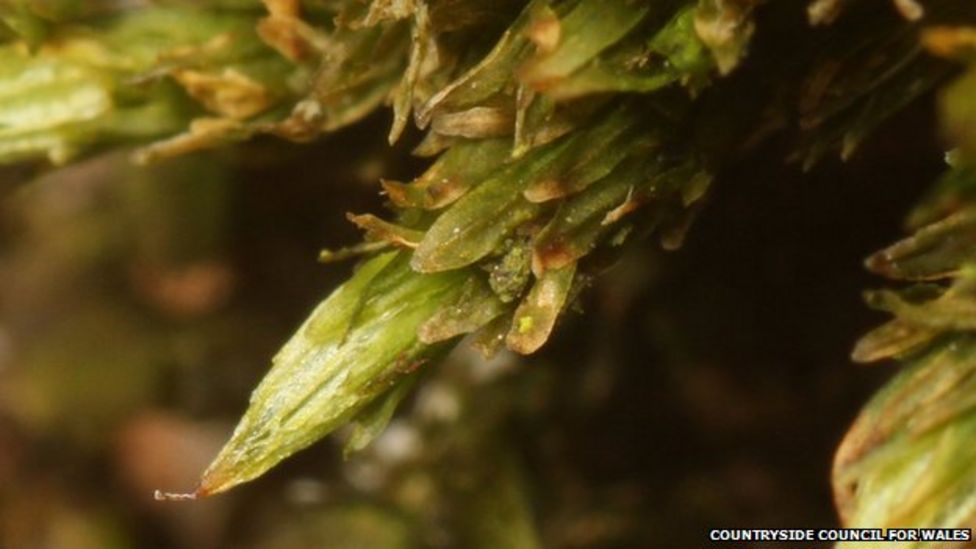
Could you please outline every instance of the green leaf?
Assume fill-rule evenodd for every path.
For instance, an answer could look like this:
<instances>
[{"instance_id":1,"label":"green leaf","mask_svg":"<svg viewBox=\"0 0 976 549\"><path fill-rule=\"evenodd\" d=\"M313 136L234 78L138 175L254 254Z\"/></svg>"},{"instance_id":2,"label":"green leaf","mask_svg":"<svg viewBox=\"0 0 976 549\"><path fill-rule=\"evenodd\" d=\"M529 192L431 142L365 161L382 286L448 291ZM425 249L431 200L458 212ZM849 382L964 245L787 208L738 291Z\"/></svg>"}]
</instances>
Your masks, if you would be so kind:
<instances>
[{"instance_id":1,"label":"green leaf","mask_svg":"<svg viewBox=\"0 0 976 549\"><path fill-rule=\"evenodd\" d=\"M475 331L510 310L486 282L482 273L472 273L464 283L456 300L443 306L421 325L418 331L419 339L425 343L432 344Z\"/></svg>"},{"instance_id":2,"label":"green leaf","mask_svg":"<svg viewBox=\"0 0 976 549\"><path fill-rule=\"evenodd\" d=\"M419 177L408 184L385 180L382 184L386 193L396 206L403 208L440 209L452 203L462 196L471 188L480 183L508 159L509 141L502 139L463 141L453 146Z\"/></svg>"},{"instance_id":3,"label":"green leaf","mask_svg":"<svg viewBox=\"0 0 976 549\"><path fill-rule=\"evenodd\" d=\"M401 401L409 394L416 382L419 374L414 373L409 375L390 389L388 393L376 399L357 415L353 424L353 431L343 448L343 456L348 459L351 455L364 449L376 439L384 431Z\"/></svg>"},{"instance_id":4,"label":"green leaf","mask_svg":"<svg viewBox=\"0 0 976 549\"><path fill-rule=\"evenodd\" d=\"M530 19L531 13L540 6L546 4L546 0L531 0L519 16L503 34L494 47L484 58L458 78L445 86L431 97L423 106L417 109L416 115L418 126L425 129L436 113L453 112L477 106L502 91L504 87L512 81L514 65L528 53L529 41L523 32Z\"/></svg>"},{"instance_id":5,"label":"green leaf","mask_svg":"<svg viewBox=\"0 0 976 549\"><path fill-rule=\"evenodd\" d=\"M609 139L635 124L639 119L633 110L626 104L613 110L592 127L574 133L537 149L510 163L458 200L435 221L416 250L412 262L414 269L423 272L434 272L466 266L495 253L499 253L506 238L518 227L536 218L543 210L542 206L526 199L523 192L540 182L561 180L569 174L586 170L588 164L602 166L601 159L595 158L592 152L593 144Z\"/></svg>"},{"instance_id":6,"label":"green leaf","mask_svg":"<svg viewBox=\"0 0 976 549\"><path fill-rule=\"evenodd\" d=\"M606 216L616 206L624 204L635 191L641 195L651 179L649 170L642 160L635 159L623 164L601 181L562 203L549 222L533 241L533 271L538 275L550 269L557 269L573 263L593 250L599 236L607 230Z\"/></svg>"},{"instance_id":7,"label":"green leaf","mask_svg":"<svg viewBox=\"0 0 976 549\"><path fill-rule=\"evenodd\" d=\"M369 260L342 286L320 305L275 358L273 367L252 394L250 405L231 438L204 474L195 495L202 496L221 492L258 476L291 454L315 442L354 417L378 397L392 390L417 368L439 352L441 346L429 346L419 340L417 330L443 306L457 299L465 276L465 272L450 272L431 275L421 275L410 271L406 254L391 252Z\"/></svg>"},{"instance_id":8,"label":"green leaf","mask_svg":"<svg viewBox=\"0 0 976 549\"><path fill-rule=\"evenodd\" d=\"M873 271L891 278L903 280L928 280L945 278L956 274L965 263L976 259L976 209L965 209L920 229L913 235L871 256L866 262L868 267Z\"/></svg>"},{"instance_id":9,"label":"green leaf","mask_svg":"<svg viewBox=\"0 0 976 549\"><path fill-rule=\"evenodd\" d=\"M413 268L421 272L436 272L459 268L473 263L493 253L516 227L534 218L540 212L540 206L530 202L522 196L522 192L531 182L559 159L561 153L565 152L572 140L564 140L534 152L502 169L498 174L483 182L456 202L434 222L415 251L412 261Z\"/></svg>"},{"instance_id":10,"label":"green leaf","mask_svg":"<svg viewBox=\"0 0 976 549\"><path fill-rule=\"evenodd\" d=\"M506 338L508 348L521 354L530 354L536 351L547 341L564 306L571 289L576 269L575 263L560 268L548 270L538 279L514 313L511 327Z\"/></svg>"},{"instance_id":11,"label":"green leaf","mask_svg":"<svg viewBox=\"0 0 976 549\"><path fill-rule=\"evenodd\" d=\"M845 526L880 528L907 527L967 527L976 517L976 448L972 443L976 427L976 341L971 336L958 336L943 342L915 360L880 391L864 409L842 443L835 458L834 485L839 511ZM919 542L903 545L910 548L933 548L938 545ZM853 547L857 544L840 544L839 547Z\"/></svg>"},{"instance_id":12,"label":"green leaf","mask_svg":"<svg viewBox=\"0 0 976 549\"><path fill-rule=\"evenodd\" d=\"M586 95L613 92L633 92L648 93L676 83L682 83L695 94L706 85L715 67L708 50L698 37L695 28L695 9L689 6L681 10L669 21L649 38L635 32L567 77L555 81L545 89L546 95L563 101Z\"/></svg>"},{"instance_id":13,"label":"green leaf","mask_svg":"<svg viewBox=\"0 0 976 549\"><path fill-rule=\"evenodd\" d=\"M635 2L627 0L582 0L573 10L560 20L560 39L553 49L537 55L520 68L519 75L521 80L538 91L546 91L587 63L601 52L621 39L641 23L650 10L650 5L644 2Z\"/></svg>"},{"instance_id":14,"label":"green leaf","mask_svg":"<svg viewBox=\"0 0 976 549\"><path fill-rule=\"evenodd\" d=\"M970 69L964 76L960 78L945 90L940 98L941 108L943 113L942 124L948 134L960 148L971 163L976 161L976 69Z\"/></svg>"}]
</instances>

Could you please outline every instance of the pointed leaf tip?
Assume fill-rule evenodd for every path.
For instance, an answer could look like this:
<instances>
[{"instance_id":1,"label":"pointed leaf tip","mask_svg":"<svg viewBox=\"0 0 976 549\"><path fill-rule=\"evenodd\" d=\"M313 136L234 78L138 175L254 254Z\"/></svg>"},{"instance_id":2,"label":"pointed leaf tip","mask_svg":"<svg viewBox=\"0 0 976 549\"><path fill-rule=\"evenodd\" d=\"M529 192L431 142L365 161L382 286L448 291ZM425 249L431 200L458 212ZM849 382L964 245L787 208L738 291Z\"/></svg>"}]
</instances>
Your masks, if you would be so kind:
<instances>
[{"instance_id":1,"label":"pointed leaf tip","mask_svg":"<svg viewBox=\"0 0 976 549\"><path fill-rule=\"evenodd\" d=\"M356 418L375 400L406 381L417 366L444 348L425 344L418 337L418 329L442 307L456 301L468 272L457 271L426 275L412 271L409 266L409 254L391 251L367 261L354 275L319 306L274 359L273 366L252 395L249 407L230 439L203 475L197 496L216 494L258 477L282 460L322 438L338 427Z\"/></svg>"}]
</instances>

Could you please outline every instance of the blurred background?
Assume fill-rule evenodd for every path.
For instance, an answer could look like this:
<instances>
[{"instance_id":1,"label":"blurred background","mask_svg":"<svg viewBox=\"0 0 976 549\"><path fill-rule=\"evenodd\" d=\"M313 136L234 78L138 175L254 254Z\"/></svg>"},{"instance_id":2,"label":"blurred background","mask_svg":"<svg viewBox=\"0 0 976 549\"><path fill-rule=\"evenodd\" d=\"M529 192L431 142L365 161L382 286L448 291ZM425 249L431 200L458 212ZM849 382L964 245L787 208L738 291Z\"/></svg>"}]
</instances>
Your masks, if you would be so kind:
<instances>
[{"instance_id":1,"label":"blurred background","mask_svg":"<svg viewBox=\"0 0 976 549\"><path fill-rule=\"evenodd\" d=\"M901 235L900 220L943 167L929 99L892 120L847 165L830 159L808 174L781 162L787 145L773 141L721 173L709 202L679 252L663 253L653 241L634 250L591 289L542 352L526 359L504 354L486 363L464 345L429 370L383 436L365 451L343 459L339 433L288 460L264 478L204 502L154 502L152 490L188 491L227 437L276 350L314 306L351 271L352 264L317 264L318 250L353 243L360 237L343 214L382 211L378 177L408 179L424 165L407 154L417 135L392 150L385 146L386 114L306 147L265 140L136 169L125 151L101 154L59 170L27 165L0 171L0 546L19 549L400 547L702 547L709 527L834 527L828 472L833 449L862 403L892 370L852 365L847 356L855 338L884 317L865 309L859 291L881 283L862 272L861 258Z\"/></svg>"}]
</instances>

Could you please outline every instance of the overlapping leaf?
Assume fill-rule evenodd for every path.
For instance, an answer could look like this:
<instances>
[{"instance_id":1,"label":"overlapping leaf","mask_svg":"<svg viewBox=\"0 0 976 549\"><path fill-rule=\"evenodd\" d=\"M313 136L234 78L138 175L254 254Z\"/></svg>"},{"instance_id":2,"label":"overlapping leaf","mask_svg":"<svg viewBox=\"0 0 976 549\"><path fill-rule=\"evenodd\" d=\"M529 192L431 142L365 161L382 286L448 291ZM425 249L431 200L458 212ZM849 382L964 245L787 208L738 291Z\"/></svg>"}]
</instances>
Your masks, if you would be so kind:
<instances>
[{"instance_id":1,"label":"overlapping leaf","mask_svg":"<svg viewBox=\"0 0 976 549\"><path fill-rule=\"evenodd\" d=\"M845 2L820 0L809 5L810 20L831 27L797 36L795 51L760 53L777 85L734 75L753 53L762 2L754 0L642 1L626 0L448 0L299 2L294 0L214 0L191 6L128 10L121 2L19 1L0 10L0 153L0 162L46 157L57 164L108 140L145 144L137 158L152 160L266 132L299 142L356 122L386 103L393 108L390 141L399 139L412 119L427 134L416 152L439 159L413 182L383 181L394 214L387 221L374 214L349 215L365 232L365 243L323 257L370 256L347 283L325 300L280 352L234 435L206 474L196 495L214 494L251 479L348 421L357 425L347 448L359 450L378 434L419 376L420 366L466 333L487 354L502 348L532 354L546 342L571 301L598 269L593 256L616 249L632 235L658 234L667 248L677 247L712 178L711 136L749 144L773 129L796 127L801 137L798 156L809 165L833 149L846 157L882 121L951 75L953 65L933 59L918 41L921 25L966 22L974 8L952 0L894 2L903 17L854 5L838 20ZM970 361L973 283L969 269L976 232L976 209L956 207L967 199L968 172L960 168L916 220L917 234L872 259L871 267L899 279L940 283L872 294L874 303L897 318L863 340L855 357L924 356L887 394L878 397L841 453L837 476L845 518L853 524L914 519L945 525L964 516L970 499L945 481L966 468L925 473L917 460L943 459L953 467L965 460L969 408L964 372ZM959 79L942 97L946 131L972 159L973 77ZM966 26L924 34L928 51L965 59ZM951 380L939 407L922 406L936 397L917 387L921 378ZM699 100L733 116L710 116ZM951 515L945 499L961 502ZM731 73L731 84L714 86Z\"/></svg>"},{"instance_id":2,"label":"overlapping leaf","mask_svg":"<svg viewBox=\"0 0 976 549\"><path fill-rule=\"evenodd\" d=\"M855 360L872 361L895 357L908 362L905 368L867 405L838 450L834 466L834 488L843 523L853 527L968 527L976 518L976 499L972 488L976 483L976 459L971 442L976 421L976 332L976 264L973 257L975 231L971 223L973 173L958 171L950 173L938 188L939 192L924 203L912 219L924 223L912 236L870 257L868 267L894 278L919 283L899 291L885 290L869 294L870 303L892 313L895 318L862 338L854 352ZM904 547L936 547L921 541Z\"/></svg>"}]
</instances>

